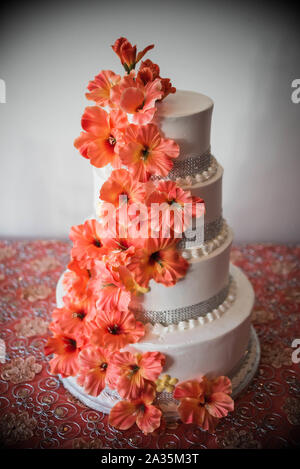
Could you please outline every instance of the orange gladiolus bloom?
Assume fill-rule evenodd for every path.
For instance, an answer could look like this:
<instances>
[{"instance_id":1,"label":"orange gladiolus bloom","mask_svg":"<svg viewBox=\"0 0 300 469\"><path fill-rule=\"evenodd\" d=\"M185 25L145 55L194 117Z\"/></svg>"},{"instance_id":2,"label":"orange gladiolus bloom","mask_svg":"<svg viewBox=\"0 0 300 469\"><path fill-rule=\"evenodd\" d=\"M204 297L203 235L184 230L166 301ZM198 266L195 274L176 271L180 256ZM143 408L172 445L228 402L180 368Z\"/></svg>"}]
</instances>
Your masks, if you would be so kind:
<instances>
[{"instance_id":1,"label":"orange gladiolus bloom","mask_svg":"<svg viewBox=\"0 0 300 469\"><path fill-rule=\"evenodd\" d=\"M140 396L144 388L147 381L155 381L162 371L165 361L165 356L159 352L147 352L143 354L126 352L116 352L113 356L110 366L111 374L111 378L120 396L125 399L134 400Z\"/></svg>"},{"instance_id":2,"label":"orange gladiolus bloom","mask_svg":"<svg viewBox=\"0 0 300 469\"><path fill-rule=\"evenodd\" d=\"M91 342L97 346L102 346L113 352L119 350L128 344L137 342L144 336L145 332L143 324L135 319L134 315L128 311L120 311L115 309L106 312L102 311L96 315L94 323L94 330L91 336Z\"/></svg>"},{"instance_id":3,"label":"orange gladiolus bloom","mask_svg":"<svg viewBox=\"0 0 300 469\"><path fill-rule=\"evenodd\" d=\"M133 177L141 181L147 181L152 174L159 175L165 177L169 173L173 166L173 159L177 158L179 154L179 146L174 140L162 138L158 128L155 124L149 124L143 126L129 125L124 134L124 144L119 151L120 158L123 164L127 166L132 173Z\"/></svg>"},{"instance_id":4,"label":"orange gladiolus bloom","mask_svg":"<svg viewBox=\"0 0 300 469\"><path fill-rule=\"evenodd\" d=\"M231 382L228 377L221 376L211 381L204 376L199 381L193 380L184 382L177 385L173 394L174 398L180 400L180 404L178 410L181 420L185 423L192 423L200 426L206 431L213 432L220 418L227 416L228 412L233 411L234 407L234 401L229 395L232 391Z\"/></svg>"},{"instance_id":5,"label":"orange gladiolus bloom","mask_svg":"<svg viewBox=\"0 0 300 469\"><path fill-rule=\"evenodd\" d=\"M86 220L84 224L78 225L71 227L70 234L69 236L73 243L73 247L71 253L72 257L77 259L83 267L91 267L91 261L94 259L101 259L108 251L105 245L105 238L102 239L103 230L99 222L94 219Z\"/></svg>"},{"instance_id":6,"label":"orange gladiolus bloom","mask_svg":"<svg viewBox=\"0 0 300 469\"><path fill-rule=\"evenodd\" d=\"M155 391L154 387L151 383L147 382L145 386L143 394L137 400L131 401L122 401L117 403L112 409L109 416L109 424L121 430L126 430L133 426L135 422L142 432L147 435L160 427L162 413L160 409L159 409L151 404L155 398Z\"/></svg>"},{"instance_id":7,"label":"orange gladiolus bloom","mask_svg":"<svg viewBox=\"0 0 300 469\"><path fill-rule=\"evenodd\" d=\"M53 321L60 326L64 333L69 334L75 336L88 336L91 331L91 326L89 322L93 314L92 315L93 308L91 308L91 303L86 301L78 301L74 302L74 300L66 296L63 298L65 305L61 308L56 308L53 310L52 317Z\"/></svg>"},{"instance_id":8,"label":"orange gladiolus bloom","mask_svg":"<svg viewBox=\"0 0 300 469\"><path fill-rule=\"evenodd\" d=\"M59 325L53 322L50 327L55 336L49 338L44 350L46 355L54 354L54 358L50 360L50 370L52 374L60 374L64 377L76 375L79 369L78 355L81 349L80 347L84 344L84 338L69 334L65 334Z\"/></svg>"},{"instance_id":9,"label":"orange gladiolus bloom","mask_svg":"<svg viewBox=\"0 0 300 469\"><path fill-rule=\"evenodd\" d=\"M131 273L125 266L119 266L119 268L115 268L106 264L102 261L95 261L92 271L92 278L89 284L89 289L96 299L96 306L98 310L103 310L108 311L115 308L123 310L127 310L131 299L131 293L130 289L134 287Z\"/></svg>"},{"instance_id":10,"label":"orange gladiolus bloom","mask_svg":"<svg viewBox=\"0 0 300 469\"><path fill-rule=\"evenodd\" d=\"M136 253L135 239L115 237L113 238L107 238L106 243L107 248L109 249L109 253L105 257L105 262L114 267L126 266L130 263L132 256Z\"/></svg>"},{"instance_id":11,"label":"orange gladiolus bloom","mask_svg":"<svg viewBox=\"0 0 300 469\"><path fill-rule=\"evenodd\" d=\"M99 168L103 167L110 163L114 167L120 167L120 162L118 154L118 144L121 139L123 130L128 124L126 114L120 110L112 110L109 114L103 109L96 106L86 108L81 121L82 127L85 132L81 132L80 136L75 140L74 145L80 152L82 156L89 159L91 164Z\"/></svg>"},{"instance_id":12,"label":"orange gladiolus bloom","mask_svg":"<svg viewBox=\"0 0 300 469\"><path fill-rule=\"evenodd\" d=\"M121 80L121 76L116 74L109 70L103 70L96 76L95 76L94 80L90 81L87 88L90 92L85 95L87 99L94 101L97 105L101 106L105 106L109 105L110 107L114 106L111 100L111 89Z\"/></svg>"},{"instance_id":13,"label":"orange gladiolus bloom","mask_svg":"<svg viewBox=\"0 0 300 469\"><path fill-rule=\"evenodd\" d=\"M147 60L142 62L139 69L137 76L137 81L145 85L149 82L152 81L157 78L160 78L160 70L159 66L151 61L151 60L147 59Z\"/></svg>"},{"instance_id":14,"label":"orange gladiolus bloom","mask_svg":"<svg viewBox=\"0 0 300 469\"><path fill-rule=\"evenodd\" d=\"M159 66L151 61L152 60L147 59L147 60L141 63L139 71L137 75L137 81L145 85L150 82L157 78L161 79L161 89L163 93L161 100L165 98L168 94L176 92L176 88L172 86L169 78L160 78L160 70Z\"/></svg>"},{"instance_id":15,"label":"orange gladiolus bloom","mask_svg":"<svg viewBox=\"0 0 300 469\"><path fill-rule=\"evenodd\" d=\"M148 46L137 54L136 45L132 46L130 42L124 37L120 37L115 41L114 45L111 46L114 51L118 56L120 58L121 62L125 69L128 73L135 68L136 63L138 63L148 51L152 49L154 46L153 44Z\"/></svg>"},{"instance_id":16,"label":"orange gladiolus bloom","mask_svg":"<svg viewBox=\"0 0 300 469\"><path fill-rule=\"evenodd\" d=\"M134 272L135 278L138 284L144 287L148 286L150 280L153 279L158 283L162 283L166 286L172 286L176 284L178 280L184 277L189 266L188 262L180 255L176 248L177 241L171 238L150 238L145 241L145 245L139 252L139 256L133 256L128 268Z\"/></svg>"},{"instance_id":17,"label":"orange gladiolus bloom","mask_svg":"<svg viewBox=\"0 0 300 469\"><path fill-rule=\"evenodd\" d=\"M111 98L115 106L117 106L123 111L131 115L131 119L133 123L143 125L148 123L152 120L156 110L155 103L162 98L161 83L161 79L156 79L144 85L141 81L137 81L133 70L130 74L122 78L120 82L112 89Z\"/></svg>"},{"instance_id":18,"label":"orange gladiolus bloom","mask_svg":"<svg viewBox=\"0 0 300 469\"><path fill-rule=\"evenodd\" d=\"M80 367L79 373L76 381L83 387L87 393L93 396L98 396L109 382L109 369L110 353L105 349L100 347L88 346L79 353L78 359Z\"/></svg>"},{"instance_id":19,"label":"orange gladiolus bloom","mask_svg":"<svg viewBox=\"0 0 300 469\"><path fill-rule=\"evenodd\" d=\"M146 189L144 185L139 182L125 169L117 169L112 172L109 178L102 186L100 192L100 199L104 201L113 204L117 208L119 208L120 200L120 196L126 196L128 204L133 202L137 203L142 202L145 200Z\"/></svg>"},{"instance_id":20,"label":"orange gladiolus bloom","mask_svg":"<svg viewBox=\"0 0 300 469\"><path fill-rule=\"evenodd\" d=\"M68 269L65 273L63 279L63 287L67 294L76 301L83 301L87 299L88 295L88 286L91 276L91 272L86 268L81 267L78 260L74 259L68 265Z\"/></svg>"}]
</instances>

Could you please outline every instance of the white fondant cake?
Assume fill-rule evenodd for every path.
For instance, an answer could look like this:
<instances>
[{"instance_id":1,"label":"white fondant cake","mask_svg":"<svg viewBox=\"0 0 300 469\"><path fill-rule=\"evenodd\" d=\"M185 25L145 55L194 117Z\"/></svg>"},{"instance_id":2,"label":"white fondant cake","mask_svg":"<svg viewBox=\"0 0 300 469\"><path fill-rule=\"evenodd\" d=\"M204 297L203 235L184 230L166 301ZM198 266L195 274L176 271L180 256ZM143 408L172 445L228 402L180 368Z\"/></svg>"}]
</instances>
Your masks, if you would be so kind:
<instances>
[{"instance_id":1,"label":"white fondant cake","mask_svg":"<svg viewBox=\"0 0 300 469\"><path fill-rule=\"evenodd\" d=\"M174 139L180 145L180 151L179 160L201 155L208 151L210 147L210 139L211 121L213 106L213 101L208 97L199 93L189 91L177 90L175 94L169 96L160 103L157 104L156 121L165 137Z\"/></svg>"},{"instance_id":2,"label":"white fondant cake","mask_svg":"<svg viewBox=\"0 0 300 469\"><path fill-rule=\"evenodd\" d=\"M213 101L204 95L188 91L178 91L158 104L155 119L165 137L174 139L180 145L180 156L169 176L193 195L204 198L206 209L204 224L205 237L202 246L182 247L183 256L191 262L186 276L173 287L167 287L152 280L150 284L150 291L133 302L131 307L140 320L147 324L145 337L139 342L126 348L139 351L160 351L167 357L164 372L181 381L199 377L204 374L213 377L232 374L245 355L249 345L251 325L250 316L254 301L254 293L250 283L240 269L230 265L230 251L233 235L231 230L222 218L222 185L223 169L210 153L210 132ZM94 209L97 214L100 188L110 175L112 168L108 165L102 169L94 168ZM101 410L108 411L116 397L115 393L106 389L93 401ZM74 378L68 378L65 382L68 388L82 399L82 391ZM57 303L61 306L63 293L60 281L57 291Z\"/></svg>"}]
</instances>

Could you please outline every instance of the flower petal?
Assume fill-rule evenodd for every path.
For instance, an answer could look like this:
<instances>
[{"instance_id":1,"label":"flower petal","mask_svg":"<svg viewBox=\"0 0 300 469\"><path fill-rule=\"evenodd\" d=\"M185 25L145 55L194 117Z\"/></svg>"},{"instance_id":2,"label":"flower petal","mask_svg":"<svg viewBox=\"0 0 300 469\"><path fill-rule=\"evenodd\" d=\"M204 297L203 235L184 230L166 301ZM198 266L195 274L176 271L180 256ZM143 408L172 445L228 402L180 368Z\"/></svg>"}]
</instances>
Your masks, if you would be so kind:
<instances>
[{"instance_id":1,"label":"flower petal","mask_svg":"<svg viewBox=\"0 0 300 469\"><path fill-rule=\"evenodd\" d=\"M195 380L187 380L189 381L182 382L177 385L174 391L173 395L175 399L189 398L193 398L198 399L202 398L204 389L203 388L199 382Z\"/></svg>"},{"instance_id":2,"label":"flower petal","mask_svg":"<svg viewBox=\"0 0 300 469\"><path fill-rule=\"evenodd\" d=\"M213 417L220 418L227 416L228 412L230 412L234 410L234 402L232 398L228 395L224 393L220 392L216 392L218 393L213 393L210 397L209 402L205 404L205 406L207 410Z\"/></svg>"},{"instance_id":3,"label":"flower petal","mask_svg":"<svg viewBox=\"0 0 300 469\"><path fill-rule=\"evenodd\" d=\"M82 127L85 131L90 133L96 136L104 136L109 134L108 117L107 112L103 109L97 106L86 107L81 121Z\"/></svg>"},{"instance_id":4,"label":"flower petal","mask_svg":"<svg viewBox=\"0 0 300 469\"><path fill-rule=\"evenodd\" d=\"M146 405L143 411L139 411L138 416L137 414L136 422L137 426L141 429L144 434L146 435L149 433L151 433L158 428L159 428L161 420L162 413L161 410L156 407L152 405Z\"/></svg>"},{"instance_id":5,"label":"flower petal","mask_svg":"<svg viewBox=\"0 0 300 469\"><path fill-rule=\"evenodd\" d=\"M188 397L181 400L178 408L178 412L180 416L181 421L184 423L191 424L191 423L196 424L202 426L203 418L205 410L203 406L199 405L199 400L196 398L192 398Z\"/></svg>"},{"instance_id":6,"label":"flower petal","mask_svg":"<svg viewBox=\"0 0 300 469\"><path fill-rule=\"evenodd\" d=\"M136 421L137 407L135 403L126 401L119 402L111 409L108 420L109 424L120 430L126 430L132 426Z\"/></svg>"},{"instance_id":7,"label":"flower petal","mask_svg":"<svg viewBox=\"0 0 300 469\"><path fill-rule=\"evenodd\" d=\"M156 381L158 377L162 371L165 361L165 356L157 351L154 352L147 352L142 355L138 365L141 367L144 378L151 381Z\"/></svg>"},{"instance_id":8,"label":"flower petal","mask_svg":"<svg viewBox=\"0 0 300 469\"><path fill-rule=\"evenodd\" d=\"M144 93L138 88L129 87L124 90L121 96L120 103L120 108L124 111L131 114L137 112L138 108L142 107L144 100Z\"/></svg>"},{"instance_id":9,"label":"flower petal","mask_svg":"<svg viewBox=\"0 0 300 469\"><path fill-rule=\"evenodd\" d=\"M216 393L220 392L228 394L231 394L232 392L232 386L231 382L229 378L225 376L221 376L212 381L212 393Z\"/></svg>"}]
</instances>

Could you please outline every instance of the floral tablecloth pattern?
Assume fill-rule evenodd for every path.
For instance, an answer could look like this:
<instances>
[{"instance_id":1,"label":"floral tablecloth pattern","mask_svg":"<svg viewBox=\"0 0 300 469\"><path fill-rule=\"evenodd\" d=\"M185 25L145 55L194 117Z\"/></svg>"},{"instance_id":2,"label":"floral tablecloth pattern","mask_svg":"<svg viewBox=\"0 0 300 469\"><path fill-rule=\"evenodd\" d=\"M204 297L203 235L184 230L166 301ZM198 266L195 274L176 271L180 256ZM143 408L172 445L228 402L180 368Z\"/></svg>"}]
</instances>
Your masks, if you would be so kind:
<instances>
[{"instance_id":1,"label":"floral tablecloth pattern","mask_svg":"<svg viewBox=\"0 0 300 469\"><path fill-rule=\"evenodd\" d=\"M234 412L221 421L214 434L208 434L195 426L176 423L167 426L163 433L145 436L134 426L125 433L108 426L106 415L88 408L66 391L58 378L49 373L48 359L44 354L44 347L49 333L47 328L52 310L55 306L55 290L58 279L69 261L70 245L67 241L0 241L0 447L11 448L176 448L188 449L221 448L283 448L300 446L300 365L292 361L292 341L300 337L300 246L258 244L234 246L231 255L232 262L243 269L255 289L256 299L252 319L261 343L261 361L257 375L245 392L236 399Z\"/></svg>"}]
</instances>

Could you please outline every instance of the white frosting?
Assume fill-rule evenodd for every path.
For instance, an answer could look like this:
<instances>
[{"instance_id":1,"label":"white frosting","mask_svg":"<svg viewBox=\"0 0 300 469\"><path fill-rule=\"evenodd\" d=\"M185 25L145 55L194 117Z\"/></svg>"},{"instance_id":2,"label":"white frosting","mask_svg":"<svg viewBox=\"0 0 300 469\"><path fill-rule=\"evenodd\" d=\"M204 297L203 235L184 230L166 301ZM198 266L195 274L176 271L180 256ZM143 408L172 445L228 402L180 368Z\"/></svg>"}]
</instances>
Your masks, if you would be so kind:
<instances>
[{"instance_id":1,"label":"white frosting","mask_svg":"<svg viewBox=\"0 0 300 469\"><path fill-rule=\"evenodd\" d=\"M205 215L205 223L209 223L219 218L222 214L222 186L223 170L222 166L218 164L216 173L213 177L204 182L200 182L196 184L191 187L182 185L183 190L191 190L192 195L200 197L204 199L206 212Z\"/></svg>"},{"instance_id":2,"label":"white frosting","mask_svg":"<svg viewBox=\"0 0 300 469\"><path fill-rule=\"evenodd\" d=\"M254 293L251 284L239 268L231 266L231 273L236 283L236 297L225 313L216 320L207 320L201 328L197 327L184 329L174 327L172 332L160 335L156 335L150 327L145 339L129 347L130 348L141 352L158 350L166 355L166 365L163 371L180 381L197 378L204 374L210 376L227 375L241 359L244 354L249 342L251 321L250 316L254 301Z\"/></svg>"},{"instance_id":3,"label":"white frosting","mask_svg":"<svg viewBox=\"0 0 300 469\"><path fill-rule=\"evenodd\" d=\"M151 287L149 292L136 298L134 308L138 309L141 304L142 308L149 311L161 311L168 310L195 305L212 297L218 293L227 285L229 278L229 259L230 251L233 235L231 229L225 243L210 254L199 259L194 259L190 260L190 266L186 276L180 280L172 287L167 287L152 280L149 285Z\"/></svg>"},{"instance_id":4,"label":"white frosting","mask_svg":"<svg viewBox=\"0 0 300 469\"><path fill-rule=\"evenodd\" d=\"M208 97L202 94L190 91L177 90L175 94L168 95L162 102L157 104L157 111L155 115L155 119L165 137L176 140L180 147L180 152L179 159L184 159L190 156L199 156L205 153L210 147L210 138L211 120L213 108L213 101Z\"/></svg>"}]
</instances>

